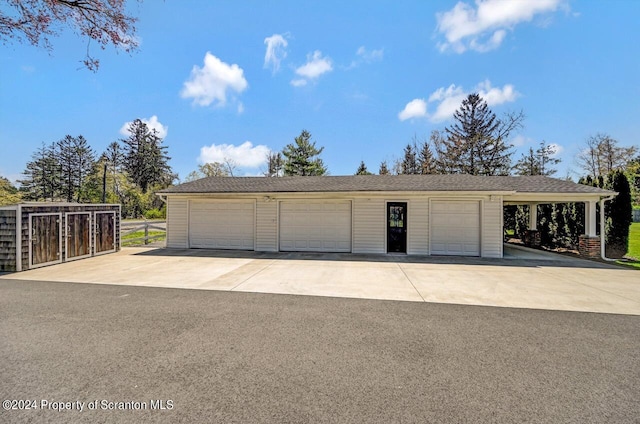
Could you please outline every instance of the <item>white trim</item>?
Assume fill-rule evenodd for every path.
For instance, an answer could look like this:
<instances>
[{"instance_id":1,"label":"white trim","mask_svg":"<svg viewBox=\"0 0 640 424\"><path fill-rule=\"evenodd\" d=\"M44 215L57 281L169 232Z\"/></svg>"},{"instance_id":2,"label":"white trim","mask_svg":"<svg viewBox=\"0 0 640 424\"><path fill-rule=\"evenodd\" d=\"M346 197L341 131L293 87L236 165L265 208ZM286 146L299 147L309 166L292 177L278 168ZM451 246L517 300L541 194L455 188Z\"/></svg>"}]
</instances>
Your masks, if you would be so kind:
<instances>
[{"instance_id":1,"label":"white trim","mask_svg":"<svg viewBox=\"0 0 640 424\"><path fill-rule=\"evenodd\" d=\"M94 228L94 255L96 256L104 254L112 253L116 251L116 211L94 211L93 230ZM96 216L99 214L113 214L113 249L97 252L97 245L98 247L97 238L98 233L97 231L98 221Z\"/></svg>"},{"instance_id":2,"label":"white trim","mask_svg":"<svg viewBox=\"0 0 640 424\"><path fill-rule=\"evenodd\" d=\"M64 213L66 230L64 233L65 237L65 262L82 259L92 256L93 248L93 237L91 237L92 223L92 213L89 211L84 211L80 212L68 212ZM70 237L69 232L69 215L88 215L89 220L89 224L88 228L89 234L88 240L89 244L89 253L85 255L77 256L73 257L69 257L69 244L68 242Z\"/></svg>"},{"instance_id":3,"label":"white trim","mask_svg":"<svg viewBox=\"0 0 640 424\"><path fill-rule=\"evenodd\" d=\"M62 212L43 212L41 213L29 213L29 236L28 238L29 242L29 269L33 269L53 264L62 263ZM37 216L50 216L54 215L58 217L58 259L53 261L42 263L37 264L33 264L33 224L32 217Z\"/></svg>"}]
</instances>

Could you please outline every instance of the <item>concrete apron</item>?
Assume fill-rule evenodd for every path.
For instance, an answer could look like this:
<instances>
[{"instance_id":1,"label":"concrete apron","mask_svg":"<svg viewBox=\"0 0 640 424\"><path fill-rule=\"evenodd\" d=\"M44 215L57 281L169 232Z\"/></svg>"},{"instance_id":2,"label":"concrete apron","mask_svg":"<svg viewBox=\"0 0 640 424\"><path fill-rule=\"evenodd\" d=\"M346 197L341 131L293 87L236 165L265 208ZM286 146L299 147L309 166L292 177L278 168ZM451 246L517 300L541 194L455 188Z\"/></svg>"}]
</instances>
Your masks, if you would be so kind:
<instances>
[{"instance_id":1,"label":"concrete apron","mask_svg":"<svg viewBox=\"0 0 640 424\"><path fill-rule=\"evenodd\" d=\"M497 259L369 255L268 253L167 249L122 248L122 252L1 276L5 279L65 282L268 293L427 302L640 315L640 273L634 270L576 259L544 260L525 258Z\"/></svg>"}]
</instances>

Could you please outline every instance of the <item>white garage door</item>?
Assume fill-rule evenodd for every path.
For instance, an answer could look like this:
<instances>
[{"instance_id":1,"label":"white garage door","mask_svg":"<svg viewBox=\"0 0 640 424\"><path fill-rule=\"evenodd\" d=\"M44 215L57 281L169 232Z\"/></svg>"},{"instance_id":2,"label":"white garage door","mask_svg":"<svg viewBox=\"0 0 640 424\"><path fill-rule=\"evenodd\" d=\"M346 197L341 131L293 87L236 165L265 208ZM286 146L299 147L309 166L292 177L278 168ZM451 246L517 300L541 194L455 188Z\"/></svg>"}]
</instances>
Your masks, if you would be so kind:
<instances>
[{"instance_id":1,"label":"white garage door","mask_svg":"<svg viewBox=\"0 0 640 424\"><path fill-rule=\"evenodd\" d=\"M480 201L432 201L431 206L431 221L430 250L432 255L447 255L480 256Z\"/></svg>"},{"instance_id":2,"label":"white garage door","mask_svg":"<svg viewBox=\"0 0 640 424\"><path fill-rule=\"evenodd\" d=\"M280 207L280 251L347 252L351 252L351 201L309 201L307 202L281 202Z\"/></svg>"},{"instance_id":3,"label":"white garage door","mask_svg":"<svg viewBox=\"0 0 640 424\"><path fill-rule=\"evenodd\" d=\"M229 202L194 200L190 203L189 224L189 243L191 248L229 249L244 250L254 250L254 202Z\"/></svg>"}]
</instances>

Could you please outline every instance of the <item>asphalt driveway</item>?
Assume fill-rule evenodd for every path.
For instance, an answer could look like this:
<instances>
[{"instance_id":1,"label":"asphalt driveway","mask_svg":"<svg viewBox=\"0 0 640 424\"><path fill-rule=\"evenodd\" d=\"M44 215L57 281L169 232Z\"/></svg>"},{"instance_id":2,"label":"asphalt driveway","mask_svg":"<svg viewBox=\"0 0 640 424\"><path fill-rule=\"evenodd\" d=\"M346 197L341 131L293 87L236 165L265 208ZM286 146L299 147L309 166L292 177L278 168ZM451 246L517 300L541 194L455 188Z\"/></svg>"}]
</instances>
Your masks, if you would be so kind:
<instances>
[{"instance_id":1,"label":"asphalt driveway","mask_svg":"<svg viewBox=\"0 0 640 424\"><path fill-rule=\"evenodd\" d=\"M35 400L38 409L0 410L0 422L173 423L190 422L366 423L637 423L640 412L640 317L635 316L355 299L105 285L0 280L0 397L4 400ZM117 410L127 406L147 409ZM97 400L97 409L91 410L89 405ZM76 409L57 411L62 406Z\"/></svg>"},{"instance_id":2,"label":"asphalt driveway","mask_svg":"<svg viewBox=\"0 0 640 424\"><path fill-rule=\"evenodd\" d=\"M500 259L333 254L299 254L197 250L124 248L121 252L3 276L12 279L179 288L375 299L575 311L614 313L640 315L640 272L611 265L556 256L525 255L520 259Z\"/></svg>"}]
</instances>

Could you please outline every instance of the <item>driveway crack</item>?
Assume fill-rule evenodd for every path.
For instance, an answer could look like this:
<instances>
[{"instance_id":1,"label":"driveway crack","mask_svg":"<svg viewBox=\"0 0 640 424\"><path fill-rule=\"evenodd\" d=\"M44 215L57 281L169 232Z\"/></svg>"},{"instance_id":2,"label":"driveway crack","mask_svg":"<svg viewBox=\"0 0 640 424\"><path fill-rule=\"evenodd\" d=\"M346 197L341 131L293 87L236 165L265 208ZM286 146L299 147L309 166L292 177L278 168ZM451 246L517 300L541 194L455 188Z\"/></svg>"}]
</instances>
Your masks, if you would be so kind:
<instances>
[{"instance_id":1,"label":"driveway crack","mask_svg":"<svg viewBox=\"0 0 640 424\"><path fill-rule=\"evenodd\" d=\"M407 274L400 264L401 263L396 263L396 264L401 271L412 286L418 295L419 295L423 302L427 302L426 301L417 288Z\"/></svg>"}]
</instances>

